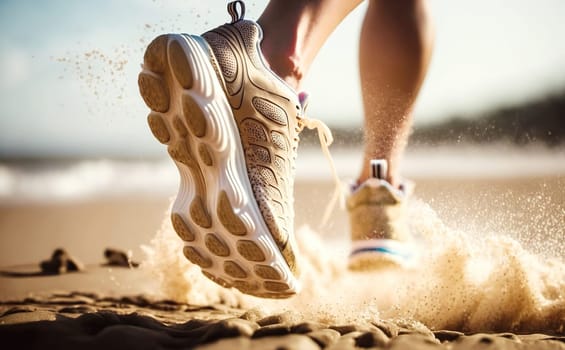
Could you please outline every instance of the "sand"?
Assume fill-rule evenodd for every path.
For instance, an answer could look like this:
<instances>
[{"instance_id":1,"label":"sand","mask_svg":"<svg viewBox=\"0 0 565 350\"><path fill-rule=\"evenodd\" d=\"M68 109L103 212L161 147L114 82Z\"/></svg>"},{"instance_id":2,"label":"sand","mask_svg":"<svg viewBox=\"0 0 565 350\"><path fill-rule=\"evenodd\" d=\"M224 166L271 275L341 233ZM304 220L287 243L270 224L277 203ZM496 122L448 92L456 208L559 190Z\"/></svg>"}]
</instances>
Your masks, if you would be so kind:
<instances>
[{"instance_id":1,"label":"sand","mask_svg":"<svg viewBox=\"0 0 565 350\"><path fill-rule=\"evenodd\" d=\"M342 324L332 324L301 320L297 313L286 313L266 316L258 311L227 307L221 304L194 306L169 300L159 300L144 296L103 297L95 293L56 293L45 297L28 298L24 301L4 302L0 309L0 340L4 344L17 344L20 349L66 349L87 348L122 349L126 348L147 349L178 349L182 348L215 349L346 349L373 348L408 349L565 349L565 336L536 334L522 335L498 333L465 335L461 332L444 330L432 331L418 323L403 321L377 320L370 322Z\"/></svg>"},{"instance_id":2,"label":"sand","mask_svg":"<svg viewBox=\"0 0 565 350\"><path fill-rule=\"evenodd\" d=\"M376 275L349 274L343 267L347 250L347 224L345 214L337 210L329 227L319 227L313 218L319 218L332 184L299 182L296 188L298 238L305 268L303 294L286 301L261 300L218 287L201 276L198 269L182 258L177 240L166 218L169 199L165 196L120 197L51 203L5 203L0 207L1 257L0 270L25 274L38 272L40 261L49 258L54 249L62 247L85 264L84 271L46 276L0 276L0 344L16 344L22 348L86 348L319 349L389 348L394 349L565 349L565 250L563 245L565 212L564 176L488 179L418 180L418 198L411 206L413 225L427 250L417 267L408 271L389 271ZM142 261L139 268L105 266L104 251L108 246L129 251L134 260Z\"/></svg>"}]
</instances>

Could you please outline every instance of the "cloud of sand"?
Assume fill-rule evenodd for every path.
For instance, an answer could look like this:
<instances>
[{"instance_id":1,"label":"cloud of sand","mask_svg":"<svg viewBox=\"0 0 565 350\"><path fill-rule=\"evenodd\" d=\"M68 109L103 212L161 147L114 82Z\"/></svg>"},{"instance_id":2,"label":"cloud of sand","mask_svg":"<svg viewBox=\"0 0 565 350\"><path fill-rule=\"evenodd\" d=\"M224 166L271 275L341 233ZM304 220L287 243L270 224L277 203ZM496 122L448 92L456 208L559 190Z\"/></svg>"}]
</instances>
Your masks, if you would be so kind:
<instances>
[{"instance_id":1,"label":"cloud of sand","mask_svg":"<svg viewBox=\"0 0 565 350\"><path fill-rule=\"evenodd\" d=\"M565 321L565 265L561 258L547 259L528 252L516 241L506 236L494 236L480 239L478 233L459 232L445 226L430 207L415 200L410 207L413 230L418 233L422 250L417 266L409 270L388 270L375 273L351 273L345 267L347 242L328 243L321 240L319 234L306 227L300 228L296 233L300 249L303 291L295 297L285 300L267 300L246 296L237 291L221 288L203 276L198 267L187 261L182 254L182 244L166 219L148 250L148 258L145 265L160 282L162 296L185 302L200 304L223 302L231 305L257 309L267 313L274 313L300 310L299 316L304 319L336 323L367 321L377 319L405 319L418 321L433 329L450 329L470 332L487 331L563 332Z\"/></svg>"}]
</instances>

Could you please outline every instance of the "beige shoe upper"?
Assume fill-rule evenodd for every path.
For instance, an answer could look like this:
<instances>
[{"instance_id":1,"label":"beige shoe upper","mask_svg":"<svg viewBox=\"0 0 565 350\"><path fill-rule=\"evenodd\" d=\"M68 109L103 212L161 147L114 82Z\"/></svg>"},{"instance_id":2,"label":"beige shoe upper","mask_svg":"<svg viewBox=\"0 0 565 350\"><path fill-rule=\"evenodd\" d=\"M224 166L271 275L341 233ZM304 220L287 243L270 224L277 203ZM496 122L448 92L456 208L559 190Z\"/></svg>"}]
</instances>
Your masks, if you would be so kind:
<instances>
[{"instance_id":1,"label":"beige shoe upper","mask_svg":"<svg viewBox=\"0 0 565 350\"><path fill-rule=\"evenodd\" d=\"M290 245L289 237L293 234L294 212L293 205L294 163L298 144L299 120L302 110L297 94L264 65L259 45L262 35L260 27L254 22L238 18L232 23L223 25L202 35L210 46L214 54L213 61L217 65L216 69L232 109L238 128L245 156L249 179L263 218L291 270L296 273L294 250Z\"/></svg>"},{"instance_id":2,"label":"beige shoe upper","mask_svg":"<svg viewBox=\"0 0 565 350\"><path fill-rule=\"evenodd\" d=\"M347 209L349 213L352 241L357 241L371 239L389 239L401 241L409 241L411 238L406 220L406 193L402 191L395 189L386 181L375 178L371 178L352 191L346 201Z\"/></svg>"}]
</instances>

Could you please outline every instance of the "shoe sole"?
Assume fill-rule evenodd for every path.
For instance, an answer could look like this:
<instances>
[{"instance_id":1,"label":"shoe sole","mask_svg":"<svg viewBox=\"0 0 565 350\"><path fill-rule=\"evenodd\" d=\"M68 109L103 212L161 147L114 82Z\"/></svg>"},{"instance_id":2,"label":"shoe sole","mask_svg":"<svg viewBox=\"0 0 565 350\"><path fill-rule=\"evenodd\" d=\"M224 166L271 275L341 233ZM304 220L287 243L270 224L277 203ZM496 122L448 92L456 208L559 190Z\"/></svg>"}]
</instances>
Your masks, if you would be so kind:
<instances>
[{"instance_id":1,"label":"shoe sole","mask_svg":"<svg viewBox=\"0 0 565 350\"><path fill-rule=\"evenodd\" d=\"M158 37L149 45L145 53L143 69L138 81L141 94L148 107L152 110L148 117L148 124L156 139L167 146L169 154L180 172L180 188L172 209L171 218L174 229L185 244L183 250L185 257L193 263L201 267L203 274L215 282L225 287L234 287L247 294L271 298L287 298L299 292L299 282L290 270L269 231L256 202L248 176L239 134L232 111L216 74L210 62L210 50L203 38L196 36L171 34Z\"/></svg>"}]
</instances>

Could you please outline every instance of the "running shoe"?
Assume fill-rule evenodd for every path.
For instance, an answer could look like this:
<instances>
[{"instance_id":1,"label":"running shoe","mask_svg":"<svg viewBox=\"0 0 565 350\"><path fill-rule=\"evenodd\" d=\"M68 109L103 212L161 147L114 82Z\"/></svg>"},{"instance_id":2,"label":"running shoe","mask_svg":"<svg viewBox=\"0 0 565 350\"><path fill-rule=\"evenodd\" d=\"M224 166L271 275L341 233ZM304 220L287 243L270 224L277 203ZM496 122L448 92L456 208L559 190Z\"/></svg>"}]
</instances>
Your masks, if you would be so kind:
<instances>
[{"instance_id":1,"label":"running shoe","mask_svg":"<svg viewBox=\"0 0 565 350\"><path fill-rule=\"evenodd\" d=\"M349 259L349 269L358 271L373 270L394 266L409 266L414 257L412 245L412 239L406 219L406 206L407 198L411 191L411 186L405 184L399 188L395 188L385 180L387 172L387 160L371 160L371 177L363 183L353 187L350 194L346 200L346 206L349 213L351 231L352 247Z\"/></svg>"},{"instance_id":2,"label":"running shoe","mask_svg":"<svg viewBox=\"0 0 565 350\"><path fill-rule=\"evenodd\" d=\"M174 229L184 242L183 254L192 262L200 266L204 275L224 287L234 287L247 294L263 297L284 298L299 292L298 270L293 227L294 223L293 196L295 161L300 132L309 122L304 115L305 103L294 90L269 69L261 53L262 30L257 23L244 19L245 9L242 0L227 4L233 21L200 35L170 34L157 37L147 48L138 82L142 97L151 111L148 117L149 126L154 136L165 145L180 174L180 188L172 209L171 219Z\"/></svg>"}]
</instances>

